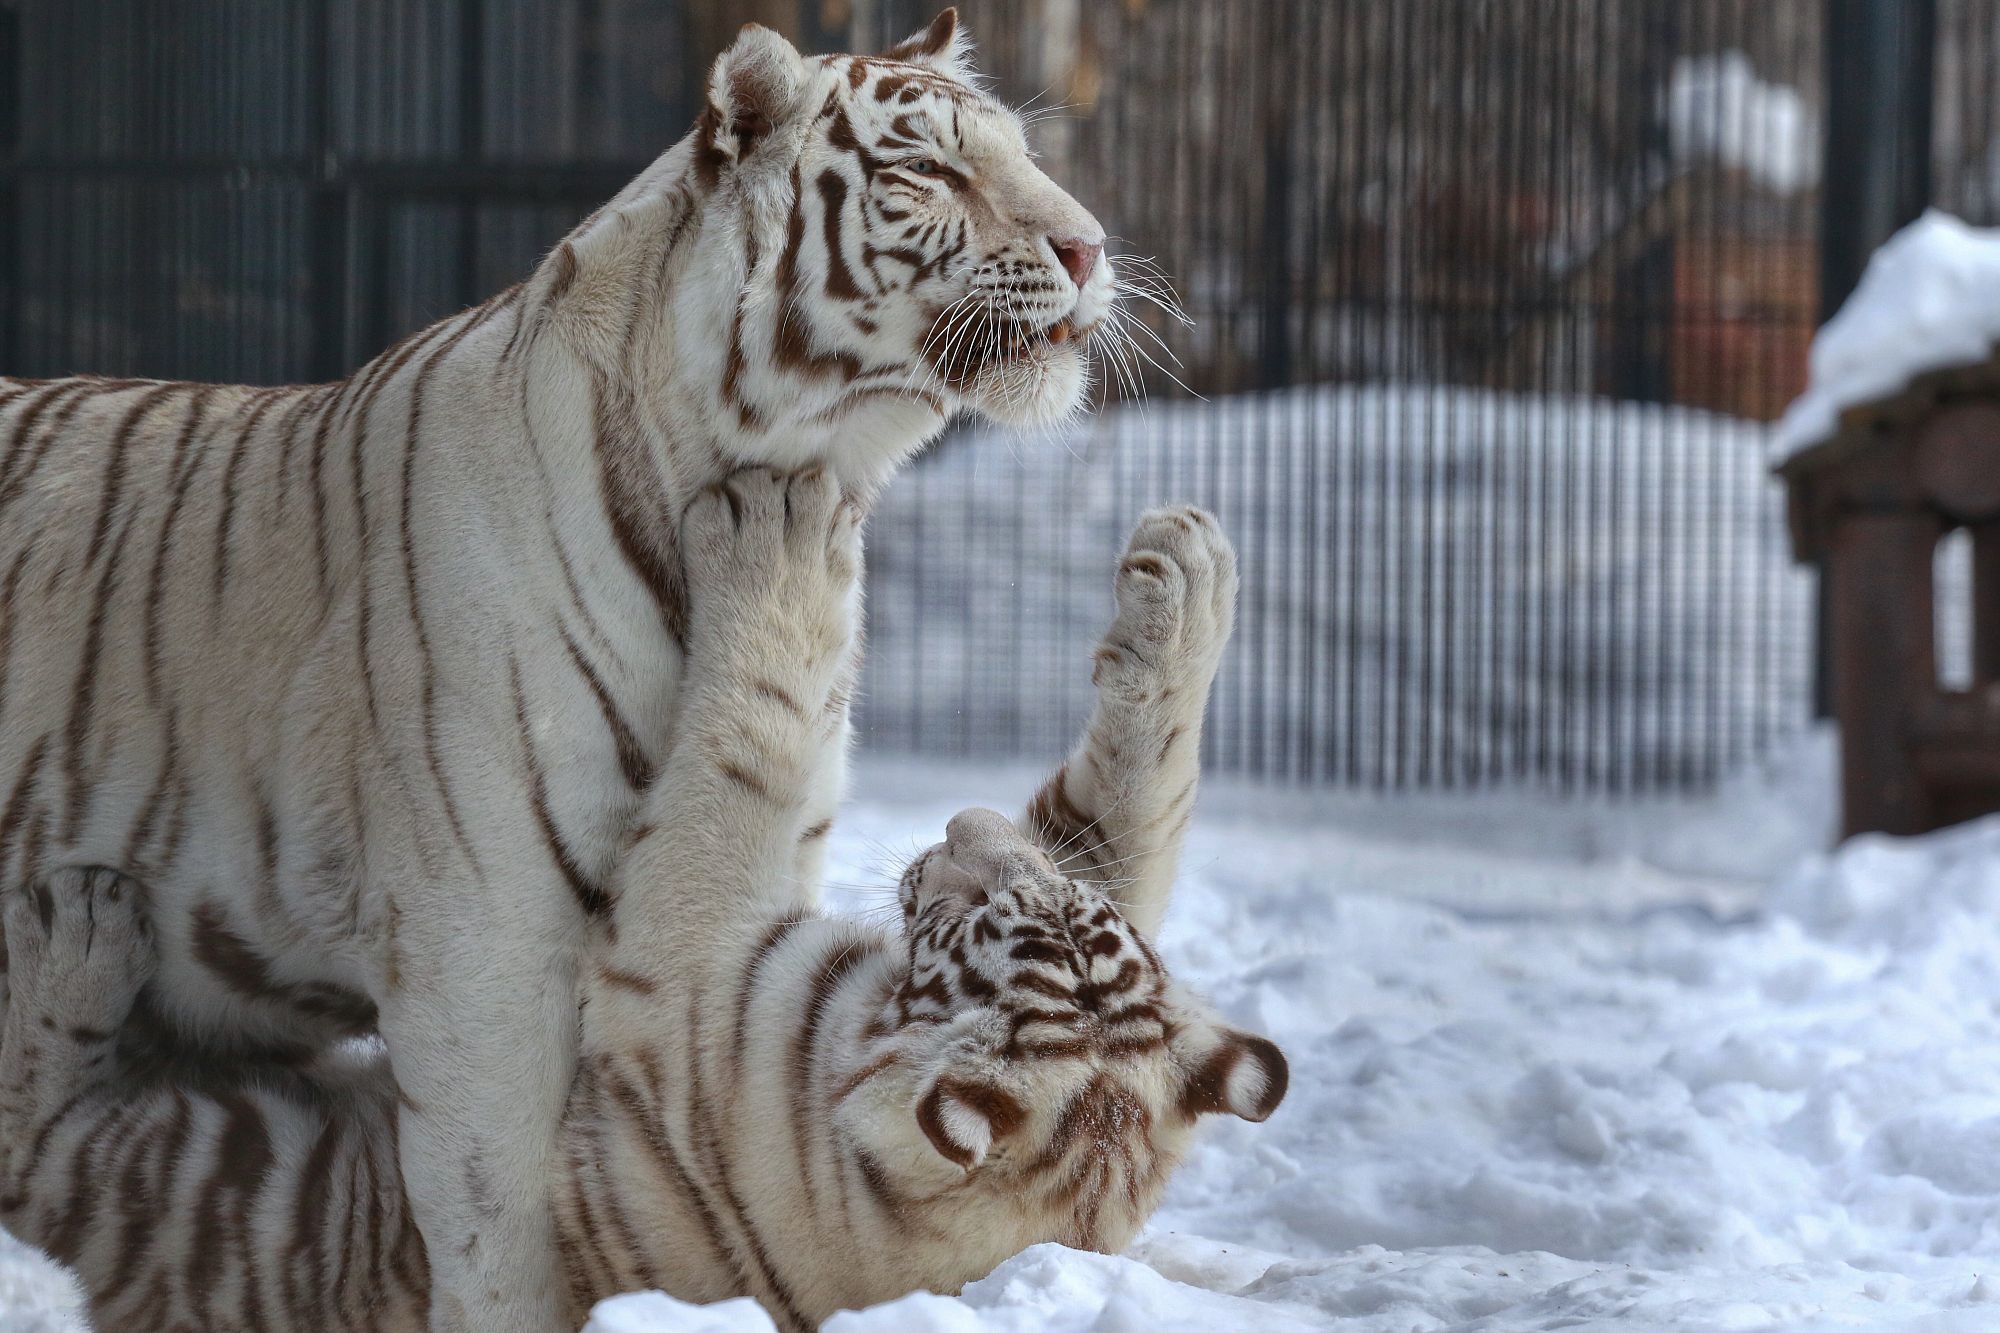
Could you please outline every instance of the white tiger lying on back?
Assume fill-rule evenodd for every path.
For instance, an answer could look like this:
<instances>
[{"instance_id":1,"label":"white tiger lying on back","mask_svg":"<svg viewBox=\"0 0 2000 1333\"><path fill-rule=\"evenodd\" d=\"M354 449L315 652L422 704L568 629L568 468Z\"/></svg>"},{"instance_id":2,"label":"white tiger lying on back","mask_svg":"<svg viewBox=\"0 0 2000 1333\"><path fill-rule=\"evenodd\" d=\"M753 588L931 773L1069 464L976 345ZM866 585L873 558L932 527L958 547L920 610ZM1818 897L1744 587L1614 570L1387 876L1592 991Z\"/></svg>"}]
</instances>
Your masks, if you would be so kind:
<instances>
[{"instance_id":1,"label":"white tiger lying on back","mask_svg":"<svg viewBox=\"0 0 2000 1333\"><path fill-rule=\"evenodd\" d=\"M648 1286L700 1301L753 1294L790 1330L918 1288L953 1291L1027 1245L1049 1239L1108 1251L1125 1245L1157 1201L1199 1114L1226 1111L1261 1121L1284 1095L1287 1067L1272 1043L1227 1028L1169 980L1147 938L1159 925L1193 797L1202 713L1234 606L1234 559L1211 519L1193 509L1152 513L1136 530L1118 576L1119 615L1098 655L1099 706L1077 754L1030 810L1028 838L992 811L967 811L901 878L902 933L816 915L816 890L791 876L835 702L855 602L856 518L826 475L736 477L690 512L691 665L663 787L670 807L632 850L614 916L594 943L583 995L583 1058L563 1126L568 1167L554 1206L574 1325L597 1298ZM322 1073L312 1090L136 1088L122 1078L112 1039L154 963L134 884L108 871L64 871L12 898L5 917L18 991L0 1038L0 1219L79 1271L101 1329L418 1330L429 1306L428 1260L398 1184L395 1097L378 1064ZM1087 829L1069 822L1080 800L1105 813Z\"/></svg>"}]
</instances>

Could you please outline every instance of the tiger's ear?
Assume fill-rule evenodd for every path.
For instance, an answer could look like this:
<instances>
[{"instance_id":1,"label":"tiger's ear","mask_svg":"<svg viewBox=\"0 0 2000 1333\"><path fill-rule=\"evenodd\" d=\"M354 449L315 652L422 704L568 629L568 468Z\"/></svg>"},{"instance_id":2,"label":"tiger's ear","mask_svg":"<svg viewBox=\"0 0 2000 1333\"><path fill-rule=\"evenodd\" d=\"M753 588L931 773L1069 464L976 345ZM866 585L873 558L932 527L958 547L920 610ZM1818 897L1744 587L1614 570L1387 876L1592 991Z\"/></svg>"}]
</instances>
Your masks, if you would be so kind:
<instances>
[{"instance_id":1,"label":"tiger's ear","mask_svg":"<svg viewBox=\"0 0 2000 1333\"><path fill-rule=\"evenodd\" d=\"M733 44L716 59L708 79L707 104L701 116L701 148L708 166L744 162L775 129L791 121L798 112L806 77L805 60L791 43L774 31L753 22L744 26Z\"/></svg>"},{"instance_id":2,"label":"tiger's ear","mask_svg":"<svg viewBox=\"0 0 2000 1333\"><path fill-rule=\"evenodd\" d=\"M1275 1110L1286 1094L1289 1078L1288 1063L1279 1048L1266 1038L1226 1028L1217 1030L1218 1042L1197 1061L1182 1088L1181 1108L1191 1116L1228 1113L1253 1122L1265 1121Z\"/></svg>"},{"instance_id":3,"label":"tiger's ear","mask_svg":"<svg viewBox=\"0 0 2000 1333\"><path fill-rule=\"evenodd\" d=\"M927 28L900 41L883 53L883 58L920 66L961 82L970 82L974 76L971 64L972 44L970 35L960 23L957 8L951 7L942 11Z\"/></svg>"},{"instance_id":4,"label":"tiger's ear","mask_svg":"<svg viewBox=\"0 0 2000 1333\"><path fill-rule=\"evenodd\" d=\"M918 1125L936 1152L968 1173L982 1163L992 1146L1012 1134L1026 1117L1023 1107L1010 1095L990 1085L942 1075L918 1102L916 1113Z\"/></svg>"}]
</instances>

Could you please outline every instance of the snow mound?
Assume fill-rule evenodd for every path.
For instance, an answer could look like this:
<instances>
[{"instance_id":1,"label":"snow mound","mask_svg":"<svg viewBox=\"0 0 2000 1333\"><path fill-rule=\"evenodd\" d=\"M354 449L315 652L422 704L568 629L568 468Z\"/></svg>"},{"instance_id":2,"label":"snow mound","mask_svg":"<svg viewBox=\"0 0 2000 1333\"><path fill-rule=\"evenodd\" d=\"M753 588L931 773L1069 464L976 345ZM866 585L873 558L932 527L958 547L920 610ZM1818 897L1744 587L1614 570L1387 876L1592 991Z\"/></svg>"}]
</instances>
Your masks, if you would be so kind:
<instances>
[{"instance_id":1,"label":"snow mound","mask_svg":"<svg viewBox=\"0 0 2000 1333\"><path fill-rule=\"evenodd\" d=\"M676 1333L776 1333L775 1323L757 1302L743 1297L704 1306L679 1301L658 1291L627 1294L600 1303L594 1310L582 1333L654 1333L669 1329Z\"/></svg>"},{"instance_id":2,"label":"snow mound","mask_svg":"<svg viewBox=\"0 0 2000 1333\"><path fill-rule=\"evenodd\" d=\"M1780 457L1824 440L1835 432L1842 410L1892 394L1922 373L1986 360L2000 343L2000 228L1978 228L1933 209L1897 233L1873 255L1854 293L1813 339L1807 390L1789 409L1776 430L1773 445Z\"/></svg>"},{"instance_id":3,"label":"snow mound","mask_svg":"<svg viewBox=\"0 0 2000 1333\"><path fill-rule=\"evenodd\" d=\"M1291 1060L1292 1092L1268 1123L1208 1125L1145 1234L1118 1257L1036 1246L954 1297L916 1294L829 1320L830 1333L1083 1333L1210 1333L1215 1330L1664 1330L2000 1329L2000 818L1910 840L1858 838L1837 853L1804 855L1773 882L1719 898L1714 877L1672 868L1714 812L1664 803L1642 808L1660 836L1634 843L1621 825L1591 836L1576 813L1496 801L1483 816L1429 805L1430 822L1317 817L1311 796L1212 783L1161 945L1170 966L1235 1022L1271 1035ZM892 913L894 869L964 803L1018 804L1030 783L1024 773L868 763L830 849L835 909ZM589 1333L769 1333L770 1319L744 1300L704 1309L652 1293L604 1303ZM0 1328L70 1329L58 1279L0 1252ZM1774 774L1770 790L1824 803L1824 786Z\"/></svg>"},{"instance_id":4,"label":"snow mound","mask_svg":"<svg viewBox=\"0 0 2000 1333\"><path fill-rule=\"evenodd\" d=\"M1750 59L1740 51L1731 51L1682 58L1674 65L1667 96L1667 120L1673 157L1679 162L1714 162L1742 170L1764 187L1788 195L1817 186L1822 164L1818 121L1795 88L1759 80Z\"/></svg>"}]
</instances>

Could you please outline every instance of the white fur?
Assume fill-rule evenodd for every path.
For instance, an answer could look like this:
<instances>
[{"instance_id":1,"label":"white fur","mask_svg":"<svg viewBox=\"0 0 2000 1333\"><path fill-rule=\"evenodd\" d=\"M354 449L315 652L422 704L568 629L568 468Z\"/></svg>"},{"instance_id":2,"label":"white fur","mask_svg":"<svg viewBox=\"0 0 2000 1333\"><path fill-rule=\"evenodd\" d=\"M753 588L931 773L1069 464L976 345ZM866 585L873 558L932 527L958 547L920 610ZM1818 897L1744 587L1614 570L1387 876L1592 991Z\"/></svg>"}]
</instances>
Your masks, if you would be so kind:
<instances>
[{"instance_id":1,"label":"white fur","mask_svg":"<svg viewBox=\"0 0 2000 1333\"><path fill-rule=\"evenodd\" d=\"M1263 1115L1283 1074L1274 1049L1230 1029L1167 979L1130 918L1142 912L1156 925L1178 859L1179 835L1127 836L1111 870L1060 875L1051 856L990 811L966 811L904 877L904 934L817 915L817 889L786 874L790 846L808 810L796 797L822 738L813 706L828 693L836 626L811 611L853 605L837 585L848 559L811 560L812 541L751 540L746 525L804 513L807 537L826 526L811 483L745 480L734 552L719 534L703 546L720 554L696 586L717 608L698 622L667 804L621 871L631 876L599 965L586 974L582 1076L571 1105L572 1191L559 1198L560 1225L579 1270L577 1312L607 1291L653 1284L688 1300L754 1294L787 1329L917 1289L950 1291L1043 1239L1114 1250L1127 1242L1156 1202L1194 1127L1188 1085L1220 1050L1241 1053L1225 1070L1226 1103L1199 1109ZM1115 677L1079 750L1130 810L1100 810L1126 831L1186 808L1203 710L1236 595L1233 556L1210 516L1187 509L1150 514L1133 535L1118 583L1119 616L1105 645L1128 645L1140 625L1157 651ZM1129 966L1168 1020L1160 1047L1118 1056L1098 1033L1076 1054L1042 1058L1010 1046L1009 1035L1075 1036L1009 1022L1012 1010L1049 1003L1039 992L1003 985L996 997L917 1002L914 1021L900 1020L898 990L959 969L923 932L1008 892L1081 921L1110 902L1103 889L1125 895L1124 916L1098 914L1121 942L1074 978L1103 983ZM1060 1136L1071 1103L1103 1077L1143 1113L1077 1142L1064 1173L1036 1174L1037 1155ZM1125 705L1140 696L1187 728L1185 751L1136 730ZM638 1251L584 1237L616 1204L630 1215ZM1004 978L1020 968L1005 941L985 945L968 929L959 946ZM767 789L753 793L719 772L754 755ZM661 1142L682 1162L705 1209L660 1166ZM1106 1169L1106 1197L1092 1203L1073 1170ZM1020 1113L996 1124L979 1103L1003 1093ZM925 1135L922 1108L935 1092L944 1145ZM767 685L809 705L804 713L772 703ZM889 1204L863 1178L863 1161L878 1169ZM772 568L773 549L797 552L799 567ZM712 534L725 528L712 505L698 521ZM768 922L797 919L772 945ZM1148 744L1108 751L1114 733ZM808 581L827 570L833 578L815 595ZM815 980L846 963L833 989Z\"/></svg>"},{"instance_id":2,"label":"white fur","mask_svg":"<svg viewBox=\"0 0 2000 1333\"><path fill-rule=\"evenodd\" d=\"M652 1285L693 1301L754 1294L788 1331L919 1288L949 1292L1038 1240L1114 1249L1128 1241L1158 1198L1201 1113L1269 1114L1284 1070L1274 1047L1228 1029L1167 979L1143 937L1110 906L1101 880L1067 878L999 814L967 810L904 876L902 932L817 917L815 888L790 876L830 727L856 608L857 516L823 471L789 477L743 473L698 499L686 522L694 596L689 668L668 769L647 804L651 827L621 865L618 909L593 941L582 986L582 1057L565 1119L565 1173L554 1202L573 1325L597 1298ZM317 1067L308 1090L238 1086L219 1096L122 1077L100 1035L118 1029L156 962L128 882L108 872L63 871L8 904L9 949L23 982L0 1039L0 1218L75 1266L102 1327L291 1326L416 1333L428 1292L392 1159L397 1091L362 1064ZM1118 678L1128 696L1207 687L1234 575L1212 519L1183 510L1149 516L1129 549L1112 649L1142 623L1164 650ZM1174 773L1161 748L1096 753L1102 733L1084 743L1101 773L1142 797ZM1164 891L1171 852L1137 851L1135 882Z\"/></svg>"},{"instance_id":3,"label":"white fur","mask_svg":"<svg viewBox=\"0 0 2000 1333\"><path fill-rule=\"evenodd\" d=\"M520 290L434 327L339 385L274 393L240 388L0 384L0 797L0 881L17 884L68 866L111 865L145 882L162 964L152 997L191 1040L212 1050L332 1039L295 1000L306 989L374 1003L401 1094L401 1161L436 1276L435 1327L489 1333L548 1333L562 1306L546 1199L576 1047L573 999L585 919L571 881L596 891L629 879L620 863L649 795L627 783L605 706L653 762L669 753L683 655L646 575L678 575L678 516L687 499L734 466L820 462L863 499L963 406L1018 418L1071 411L1085 382L1078 340L983 368L957 385L925 370L917 356L941 309L965 296L1022 325L1095 322L1110 298L1108 264L1076 291L1048 251L1047 235L1102 230L1030 162L1013 113L971 92L926 91L927 133L974 188L850 180L839 261L825 247L823 172L853 174L854 154L829 142L828 98L864 138L910 107L851 90L847 57L803 59L772 34L750 31L718 62L715 88L731 100L572 235ZM894 241L883 208L961 232L963 253L918 279L892 259L867 269L861 238ZM844 708L798 780L816 819L830 816L840 785ZM790 318L815 357L852 357L854 378L788 366L774 352ZM843 264L876 301L866 330L827 288ZM803 224L792 300L779 300L796 181ZM1032 294L995 283L1003 260L1040 277ZM791 849L793 882L811 882L818 845ZM621 534L606 497L618 486L631 499Z\"/></svg>"}]
</instances>

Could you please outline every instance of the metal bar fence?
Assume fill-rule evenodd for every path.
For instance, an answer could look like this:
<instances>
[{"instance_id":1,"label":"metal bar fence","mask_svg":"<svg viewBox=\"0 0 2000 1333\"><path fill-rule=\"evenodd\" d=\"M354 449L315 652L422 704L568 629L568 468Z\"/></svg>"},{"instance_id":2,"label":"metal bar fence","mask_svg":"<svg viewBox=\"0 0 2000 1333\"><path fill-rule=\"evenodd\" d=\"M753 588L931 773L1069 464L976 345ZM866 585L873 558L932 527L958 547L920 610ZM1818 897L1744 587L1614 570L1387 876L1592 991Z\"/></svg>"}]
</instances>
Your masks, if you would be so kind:
<instances>
[{"instance_id":1,"label":"metal bar fence","mask_svg":"<svg viewBox=\"0 0 2000 1333\"><path fill-rule=\"evenodd\" d=\"M1828 10L1822 0L1264 0L1253 7L1219 0L978 0L964 7L1001 96L1034 107L1046 165L1107 221L1133 275L1148 256L1176 280L1192 329L1137 300L1161 368L1130 366L1146 394L1128 402L1112 366L1105 408L1075 429L1029 439L958 430L894 487L871 532L871 656L862 718L870 745L940 754L1056 756L1088 703L1087 666L1119 533L1145 504L1187 498L1218 509L1243 550L1244 612L1213 712L1211 763L1276 780L1389 788L1520 785L1603 795L1701 787L1801 730L1810 716L1811 580L1788 562L1767 427L1800 385L1817 301ZM691 121L712 49L751 16L814 40L875 49L929 17L921 0L318 0L277 8L247 0L104 0L87 7L0 0L0 367L13 373L122 372L258 381L340 375L396 336L507 284ZM2000 0L1938 0L1931 170L1936 201L1977 221L2000 221Z\"/></svg>"}]
</instances>

